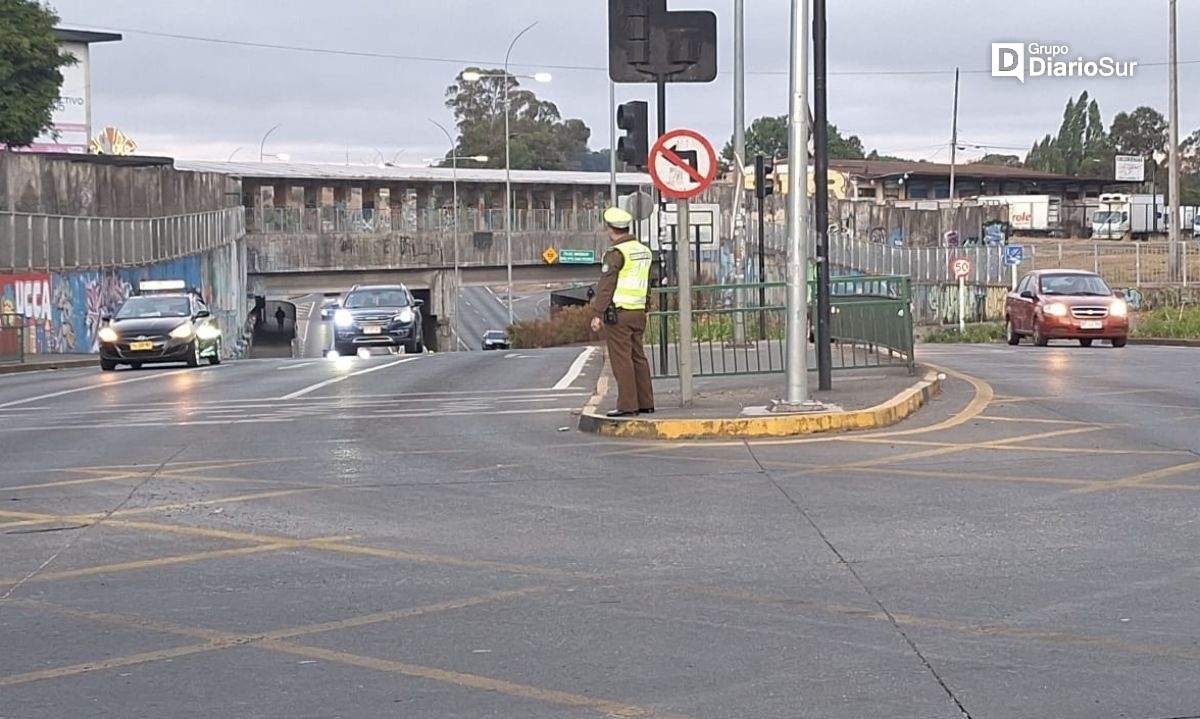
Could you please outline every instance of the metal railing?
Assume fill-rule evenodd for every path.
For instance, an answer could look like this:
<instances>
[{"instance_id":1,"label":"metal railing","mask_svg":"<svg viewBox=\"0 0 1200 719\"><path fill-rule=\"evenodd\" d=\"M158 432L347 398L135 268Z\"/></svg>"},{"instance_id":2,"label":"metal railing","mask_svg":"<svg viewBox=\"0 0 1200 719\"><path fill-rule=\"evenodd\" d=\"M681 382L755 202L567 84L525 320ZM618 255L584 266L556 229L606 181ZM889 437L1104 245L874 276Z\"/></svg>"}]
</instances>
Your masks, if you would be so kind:
<instances>
[{"instance_id":1,"label":"metal railing","mask_svg":"<svg viewBox=\"0 0 1200 719\"><path fill-rule=\"evenodd\" d=\"M67 271L79 269L132 267L160 262L194 254L229 244L245 235L244 215L239 207L221 210L174 216L150 218L113 218L47 215L0 211L0 272L33 271Z\"/></svg>"},{"instance_id":2,"label":"metal railing","mask_svg":"<svg viewBox=\"0 0 1200 719\"><path fill-rule=\"evenodd\" d=\"M403 208L373 209L351 209L337 206L314 208L249 208L245 209L246 225L249 232L259 234L360 234L440 232L450 232L454 222L453 210L448 208L417 210ZM599 209L513 210L512 232L601 232L603 228ZM505 231L504 210L462 208L459 214L459 231L464 234L475 232L501 232Z\"/></svg>"},{"instance_id":3,"label":"metal railing","mask_svg":"<svg viewBox=\"0 0 1200 719\"><path fill-rule=\"evenodd\" d=\"M25 316L14 314L1 314L0 319L0 364L23 363L25 355L25 327L27 323Z\"/></svg>"},{"instance_id":4,"label":"metal railing","mask_svg":"<svg viewBox=\"0 0 1200 719\"><path fill-rule=\"evenodd\" d=\"M1163 242L1138 242L1044 241L1022 244L1024 258L1017 274L1044 269L1080 269L1095 271L1114 286L1129 287L1177 284L1185 286L1200 279L1200 245L1190 239L1179 244L1179 275L1172 281L1170 270L1170 246ZM954 282L951 262L958 257L970 258L973 268L967 282L990 285L1009 285L1013 271L1004 261L1005 248L1001 246L900 248L875 243L854 241L831 242L831 264L842 269L874 274L907 275L915 282L930 283Z\"/></svg>"},{"instance_id":5,"label":"metal railing","mask_svg":"<svg viewBox=\"0 0 1200 719\"><path fill-rule=\"evenodd\" d=\"M782 373L785 369L786 312L784 283L699 286L693 289L692 334L693 365L696 376L719 376ZM915 372L911 287L908 277L889 276L836 277L831 280L831 339L834 370L845 370L885 366L904 366ZM679 352L677 288L652 288L646 333L647 351L655 378L677 377ZM810 283L810 319L814 309L815 285ZM737 324L741 325L744 342L735 342ZM813 339L811 322L808 341Z\"/></svg>"}]
</instances>

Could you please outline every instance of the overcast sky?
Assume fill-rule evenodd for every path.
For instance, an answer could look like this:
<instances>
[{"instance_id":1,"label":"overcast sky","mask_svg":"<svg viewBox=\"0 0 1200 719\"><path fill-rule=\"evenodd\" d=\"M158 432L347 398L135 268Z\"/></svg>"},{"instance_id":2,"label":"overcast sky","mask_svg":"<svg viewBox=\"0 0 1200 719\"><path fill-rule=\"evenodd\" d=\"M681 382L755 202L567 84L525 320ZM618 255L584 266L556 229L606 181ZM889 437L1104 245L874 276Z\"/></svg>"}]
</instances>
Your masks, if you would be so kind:
<instances>
[{"instance_id":1,"label":"overcast sky","mask_svg":"<svg viewBox=\"0 0 1200 719\"><path fill-rule=\"evenodd\" d=\"M278 123L265 151L291 154L293 161L346 162L373 163L381 155L409 165L445 152L447 141L429 117L454 127L442 93L466 60L499 67L511 37L533 21L539 24L519 41L512 55L515 72L553 72L553 82L536 87L540 95L557 103L564 116L581 118L593 129L592 148L609 147L606 0L290 0L285 3L209 0L203 3L153 0L53 0L65 27L124 32L124 41L93 47L93 127L118 126L139 143L139 152L191 159L224 159L239 146L238 160L254 159L264 132ZM830 0L830 118L844 130L859 135L868 149L920 159L948 160L954 67L962 67L960 143L990 147L970 152L1024 152L1034 140L1057 129L1066 98L1088 89L1099 101L1107 123L1116 112L1147 103L1167 112L1167 68L1168 50L1168 0ZM747 0L747 118L786 111L789 1ZM670 87L668 126L696 128L723 144L732 130L732 0L671 0L670 9L713 9L719 16L721 75L715 83ZM1087 57L1108 55L1142 62L1134 79L1040 79L1027 82L989 76L992 41L1060 43ZM1180 0L1181 61L1182 124L1186 134L1200 125L1200 0ZM250 47L157 36L146 32L446 60L392 59ZM620 85L617 100L654 98L652 85Z\"/></svg>"}]
</instances>

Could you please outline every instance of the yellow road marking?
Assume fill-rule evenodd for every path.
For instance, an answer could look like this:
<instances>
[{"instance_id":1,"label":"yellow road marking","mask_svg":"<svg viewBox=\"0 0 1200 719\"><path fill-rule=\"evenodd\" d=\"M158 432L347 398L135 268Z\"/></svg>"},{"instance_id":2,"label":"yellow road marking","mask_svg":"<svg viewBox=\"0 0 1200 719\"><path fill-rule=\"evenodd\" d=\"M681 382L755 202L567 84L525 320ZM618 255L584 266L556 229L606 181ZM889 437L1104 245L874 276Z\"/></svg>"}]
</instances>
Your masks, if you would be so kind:
<instances>
[{"instance_id":1,"label":"yellow road marking","mask_svg":"<svg viewBox=\"0 0 1200 719\"><path fill-rule=\"evenodd\" d=\"M1025 629L1009 625L993 624L980 624L893 612L891 616L901 625L944 630L966 635L1037 641L1085 647L1110 649L1129 653L1168 657L1193 659L1200 658L1200 653L1168 646L1119 641L1059 632ZM839 605L824 605L811 601L759 593L700 586L680 586L680 590L688 593L760 604L807 607L828 613L877 621L888 621L888 615L879 610Z\"/></svg>"},{"instance_id":2,"label":"yellow road marking","mask_svg":"<svg viewBox=\"0 0 1200 719\"><path fill-rule=\"evenodd\" d=\"M472 569L491 570L517 574L553 577L565 576L567 572L540 567L487 560L476 560L443 555L416 553L399 550L333 542L316 541L307 544L312 548L342 553L380 557L409 562L459 567Z\"/></svg>"},{"instance_id":3,"label":"yellow road marking","mask_svg":"<svg viewBox=\"0 0 1200 719\"><path fill-rule=\"evenodd\" d=\"M260 544L254 546L220 550L214 550L178 555L88 567L84 568L36 574L28 579L27 583L51 581L102 574L106 574L187 563L277 551L294 547L284 544ZM0 588L6 588L19 583L20 579L0 579Z\"/></svg>"},{"instance_id":4,"label":"yellow road marking","mask_svg":"<svg viewBox=\"0 0 1200 719\"><path fill-rule=\"evenodd\" d=\"M1134 475L1114 481L1098 481L1081 488L1072 490L1071 494L1082 494L1126 488L1149 484L1158 480L1173 476L1190 472L1195 472L1200 476L1200 461L1195 461Z\"/></svg>"},{"instance_id":5,"label":"yellow road marking","mask_svg":"<svg viewBox=\"0 0 1200 719\"><path fill-rule=\"evenodd\" d=\"M67 666L0 677L0 686L13 686L32 682L78 675L98 671L113 669L193 655L237 645L241 642L230 640L219 642L211 642L148 652Z\"/></svg>"},{"instance_id":6,"label":"yellow road marking","mask_svg":"<svg viewBox=\"0 0 1200 719\"><path fill-rule=\"evenodd\" d=\"M1115 425L1072 420L1050 419L1019 417L1004 417L988 415L981 415L977 419L981 421L1008 422L1028 424L1083 425L1110 428Z\"/></svg>"}]
</instances>

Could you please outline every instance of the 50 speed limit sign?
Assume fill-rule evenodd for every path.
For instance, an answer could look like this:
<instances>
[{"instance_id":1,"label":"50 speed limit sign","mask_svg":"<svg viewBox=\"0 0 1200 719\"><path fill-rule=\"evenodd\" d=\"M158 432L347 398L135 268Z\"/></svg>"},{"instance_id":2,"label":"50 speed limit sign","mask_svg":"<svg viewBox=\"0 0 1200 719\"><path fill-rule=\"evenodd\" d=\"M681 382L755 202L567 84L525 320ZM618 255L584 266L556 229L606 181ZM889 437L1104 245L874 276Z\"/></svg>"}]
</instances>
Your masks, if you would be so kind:
<instances>
[{"instance_id":1,"label":"50 speed limit sign","mask_svg":"<svg viewBox=\"0 0 1200 719\"><path fill-rule=\"evenodd\" d=\"M964 279L971 275L973 268L971 260L966 257L957 257L952 260L950 268L955 279Z\"/></svg>"}]
</instances>

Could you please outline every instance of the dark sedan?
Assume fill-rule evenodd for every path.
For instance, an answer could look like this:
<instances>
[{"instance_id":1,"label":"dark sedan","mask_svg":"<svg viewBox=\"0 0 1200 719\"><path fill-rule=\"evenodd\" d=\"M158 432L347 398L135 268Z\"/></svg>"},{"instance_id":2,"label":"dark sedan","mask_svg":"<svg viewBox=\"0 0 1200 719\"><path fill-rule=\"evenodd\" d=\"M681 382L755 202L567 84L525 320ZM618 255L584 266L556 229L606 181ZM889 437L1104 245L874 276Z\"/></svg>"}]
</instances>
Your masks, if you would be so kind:
<instances>
[{"instance_id":1,"label":"dark sedan","mask_svg":"<svg viewBox=\"0 0 1200 719\"><path fill-rule=\"evenodd\" d=\"M214 365L221 363L221 333L208 308L198 295L180 293L130 297L98 333L101 370L112 371L121 363L136 369L144 364L180 362L196 368L204 359Z\"/></svg>"},{"instance_id":2,"label":"dark sedan","mask_svg":"<svg viewBox=\"0 0 1200 719\"><path fill-rule=\"evenodd\" d=\"M359 348L384 347L402 347L406 353L420 353L424 351L421 308L424 302L414 298L404 285L381 285L377 286L356 286L349 291L341 304L333 306L334 350L338 355L355 355Z\"/></svg>"}]
</instances>

